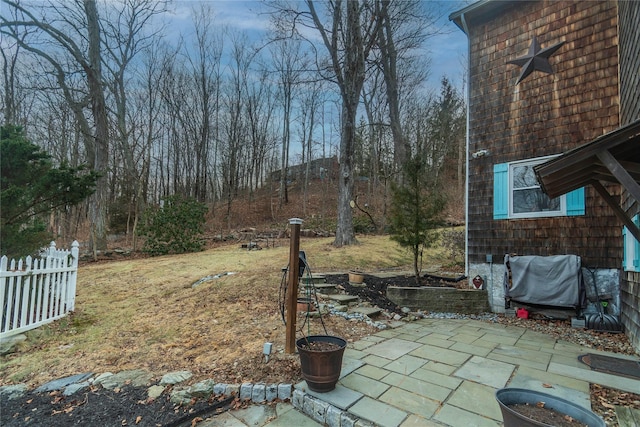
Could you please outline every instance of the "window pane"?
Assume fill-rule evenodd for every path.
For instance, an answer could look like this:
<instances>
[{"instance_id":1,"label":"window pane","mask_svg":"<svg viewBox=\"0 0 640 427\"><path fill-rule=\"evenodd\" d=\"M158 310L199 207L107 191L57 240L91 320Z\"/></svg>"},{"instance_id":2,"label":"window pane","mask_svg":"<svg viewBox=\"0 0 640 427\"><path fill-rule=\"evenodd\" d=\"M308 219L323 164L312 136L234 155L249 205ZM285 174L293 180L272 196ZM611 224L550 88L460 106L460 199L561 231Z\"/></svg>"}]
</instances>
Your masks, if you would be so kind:
<instances>
[{"instance_id":1,"label":"window pane","mask_svg":"<svg viewBox=\"0 0 640 427\"><path fill-rule=\"evenodd\" d=\"M513 167L513 188L516 189L536 187L539 187L535 173L533 169L533 165L519 165Z\"/></svg>"},{"instance_id":2,"label":"window pane","mask_svg":"<svg viewBox=\"0 0 640 427\"><path fill-rule=\"evenodd\" d=\"M520 213L539 212L560 211L560 198L550 199L547 195L543 193L541 189L537 188L538 189L516 190L513 191L513 213L516 214Z\"/></svg>"}]
</instances>

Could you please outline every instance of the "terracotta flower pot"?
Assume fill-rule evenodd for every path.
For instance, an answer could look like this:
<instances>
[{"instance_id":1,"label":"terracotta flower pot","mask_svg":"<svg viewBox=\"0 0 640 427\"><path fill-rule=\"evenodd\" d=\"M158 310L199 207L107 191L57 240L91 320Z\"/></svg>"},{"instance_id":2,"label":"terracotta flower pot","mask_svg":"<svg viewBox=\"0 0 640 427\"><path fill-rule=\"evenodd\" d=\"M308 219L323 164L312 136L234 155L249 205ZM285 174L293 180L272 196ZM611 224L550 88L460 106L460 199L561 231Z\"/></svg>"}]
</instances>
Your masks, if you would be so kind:
<instances>
[{"instance_id":1,"label":"terracotta flower pot","mask_svg":"<svg viewBox=\"0 0 640 427\"><path fill-rule=\"evenodd\" d=\"M298 298L297 301L297 312L308 312L315 311L315 304L313 300L308 298Z\"/></svg>"},{"instance_id":2,"label":"terracotta flower pot","mask_svg":"<svg viewBox=\"0 0 640 427\"><path fill-rule=\"evenodd\" d=\"M305 379L310 390L317 392L327 392L334 389L340 375L343 355L347 344L346 340L339 337L323 335L318 335L300 338L296 342L296 346L300 357L302 377ZM323 347L332 347L327 350Z\"/></svg>"},{"instance_id":3,"label":"terracotta flower pot","mask_svg":"<svg viewBox=\"0 0 640 427\"><path fill-rule=\"evenodd\" d=\"M352 283L358 284L362 284L364 280L364 276L363 274L358 272L353 271L348 273L349 282Z\"/></svg>"}]
</instances>

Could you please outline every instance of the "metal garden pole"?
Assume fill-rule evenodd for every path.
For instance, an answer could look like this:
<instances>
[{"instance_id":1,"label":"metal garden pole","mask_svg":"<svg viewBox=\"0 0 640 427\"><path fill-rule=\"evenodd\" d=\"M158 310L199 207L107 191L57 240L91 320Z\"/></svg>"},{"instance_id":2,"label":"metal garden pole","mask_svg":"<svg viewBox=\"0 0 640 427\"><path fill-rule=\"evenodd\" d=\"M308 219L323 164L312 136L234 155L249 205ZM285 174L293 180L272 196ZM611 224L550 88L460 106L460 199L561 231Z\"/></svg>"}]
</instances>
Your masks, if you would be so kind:
<instances>
[{"instance_id":1,"label":"metal garden pole","mask_svg":"<svg viewBox=\"0 0 640 427\"><path fill-rule=\"evenodd\" d=\"M295 353L295 340L296 326L297 304L298 287L299 261L299 253L300 227L303 221L301 218L291 218L289 222L291 226L290 249L288 278L288 282L286 298L286 340L285 351L290 354Z\"/></svg>"}]
</instances>

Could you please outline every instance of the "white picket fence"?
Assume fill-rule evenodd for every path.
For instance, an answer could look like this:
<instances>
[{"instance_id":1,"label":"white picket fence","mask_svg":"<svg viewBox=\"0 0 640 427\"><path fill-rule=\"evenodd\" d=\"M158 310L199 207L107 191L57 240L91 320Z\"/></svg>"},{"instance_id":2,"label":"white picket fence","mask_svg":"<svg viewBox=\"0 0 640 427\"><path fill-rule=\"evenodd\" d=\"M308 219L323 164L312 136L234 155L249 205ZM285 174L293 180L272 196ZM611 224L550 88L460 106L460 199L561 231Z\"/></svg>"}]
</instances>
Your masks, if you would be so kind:
<instances>
[{"instance_id":1,"label":"white picket fence","mask_svg":"<svg viewBox=\"0 0 640 427\"><path fill-rule=\"evenodd\" d=\"M11 336L37 327L63 317L68 313L74 310L78 264L79 246L78 242L74 241L70 250L60 250L56 248L55 242L51 242L50 247L44 251L43 256L35 259L30 256L24 259L9 261L5 255L0 260L0 300L2 304L2 317L0 327L0 338Z\"/></svg>"}]
</instances>

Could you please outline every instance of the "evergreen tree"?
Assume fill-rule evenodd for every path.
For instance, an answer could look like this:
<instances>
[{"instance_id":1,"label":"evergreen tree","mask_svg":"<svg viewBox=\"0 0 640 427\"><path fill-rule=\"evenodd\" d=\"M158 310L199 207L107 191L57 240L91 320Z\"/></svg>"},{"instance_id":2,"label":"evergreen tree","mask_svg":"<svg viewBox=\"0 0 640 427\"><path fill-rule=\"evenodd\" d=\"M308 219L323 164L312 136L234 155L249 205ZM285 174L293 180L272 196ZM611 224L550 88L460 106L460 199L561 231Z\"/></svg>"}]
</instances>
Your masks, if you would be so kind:
<instances>
[{"instance_id":1,"label":"evergreen tree","mask_svg":"<svg viewBox=\"0 0 640 427\"><path fill-rule=\"evenodd\" d=\"M391 232L391 238L402 246L411 250L413 255L413 264L416 283L418 283L421 267L422 254L424 249L432 246L438 239L437 227L442 225L441 215L445 206L445 199L435 183L429 177L427 164L422 155L416 155L405 163L403 168L404 178L402 184L392 183L392 203L390 212Z\"/></svg>"},{"instance_id":2,"label":"evergreen tree","mask_svg":"<svg viewBox=\"0 0 640 427\"><path fill-rule=\"evenodd\" d=\"M52 233L47 231L44 220L48 214L59 208L79 204L94 192L98 174L92 171L87 171L84 166L73 168L65 164L54 167L50 155L26 139L20 127L9 125L0 128L0 253L9 257L17 257L34 253L48 243L52 238Z\"/></svg>"}]
</instances>

